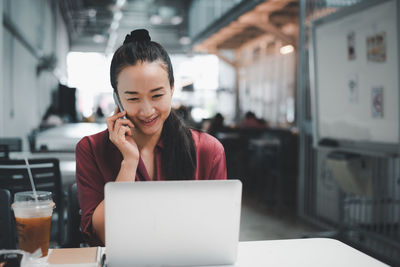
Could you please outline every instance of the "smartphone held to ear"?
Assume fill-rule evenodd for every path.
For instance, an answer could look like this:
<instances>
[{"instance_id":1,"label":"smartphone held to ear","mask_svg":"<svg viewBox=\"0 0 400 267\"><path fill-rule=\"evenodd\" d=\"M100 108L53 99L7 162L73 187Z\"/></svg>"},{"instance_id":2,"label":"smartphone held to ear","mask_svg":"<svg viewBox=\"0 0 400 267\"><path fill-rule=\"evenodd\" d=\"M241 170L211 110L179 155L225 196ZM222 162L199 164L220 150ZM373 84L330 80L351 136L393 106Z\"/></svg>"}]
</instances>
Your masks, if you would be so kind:
<instances>
[{"instance_id":1,"label":"smartphone held to ear","mask_svg":"<svg viewBox=\"0 0 400 267\"><path fill-rule=\"evenodd\" d=\"M119 99L119 97L115 91L113 94L114 101L115 103L118 107L120 112L124 111L124 110L121 103ZM124 116L121 118L125 119L128 117Z\"/></svg>"}]
</instances>

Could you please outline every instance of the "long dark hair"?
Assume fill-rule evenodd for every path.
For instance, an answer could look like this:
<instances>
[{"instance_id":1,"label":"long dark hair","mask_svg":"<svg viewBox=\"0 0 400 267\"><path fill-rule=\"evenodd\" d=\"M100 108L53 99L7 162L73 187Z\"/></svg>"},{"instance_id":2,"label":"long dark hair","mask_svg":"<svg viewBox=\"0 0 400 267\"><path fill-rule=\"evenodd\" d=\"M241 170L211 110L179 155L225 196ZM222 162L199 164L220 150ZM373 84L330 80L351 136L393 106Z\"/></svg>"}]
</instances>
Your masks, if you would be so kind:
<instances>
[{"instance_id":1,"label":"long dark hair","mask_svg":"<svg viewBox=\"0 0 400 267\"><path fill-rule=\"evenodd\" d=\"M163 174L167 180L180 180L193 179L196 168L196 152L191 132L184 124L172 109L169 117L165 120L162 131L161 138L163 146L162 153L162 170ZM111 62L110 73L111 84L115 92L117 92L117 79L119 74L125 67L135 65L139 62L150 62L159 61L161 65L167 72L171 89L174 85L173 68L168 54L160 44L152 41L147 30L141 29L133 31L127 35L122 46L120 46L114 54Z\"/></svg>"}]
</instances>

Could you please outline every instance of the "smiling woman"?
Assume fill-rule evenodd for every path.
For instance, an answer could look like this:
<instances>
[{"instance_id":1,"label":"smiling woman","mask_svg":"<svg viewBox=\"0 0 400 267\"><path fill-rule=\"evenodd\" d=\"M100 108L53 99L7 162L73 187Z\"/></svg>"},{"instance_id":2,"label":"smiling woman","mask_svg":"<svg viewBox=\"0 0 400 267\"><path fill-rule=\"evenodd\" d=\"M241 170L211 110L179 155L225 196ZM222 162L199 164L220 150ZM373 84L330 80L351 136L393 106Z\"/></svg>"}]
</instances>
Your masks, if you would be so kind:
<instances>
[{"instance_id":1,"label":"smiling woman","mask_svg":"<svg viewBox=\"0 0 400 267\"><path fill-rule=\"evenodd\" d=\"M76 176L79 195L79 200L82 211L81 228L90 245L104 245L104 186L108 181L125 182L160 180L195 180L226 179L226 164L223 146L212 136L186 127L180 119L171 110L171 99L174 92L174 77L170 58L162 46L155 42L151 41L147 30L135 30L126 36L124 43L115 53L111 62L110 73L111 84L116 95L116 101L120 101L121 111L117 106L114 114L107 119L107 130L84 138L79 142L76 148Z\"/></svg>"}]
</instances>

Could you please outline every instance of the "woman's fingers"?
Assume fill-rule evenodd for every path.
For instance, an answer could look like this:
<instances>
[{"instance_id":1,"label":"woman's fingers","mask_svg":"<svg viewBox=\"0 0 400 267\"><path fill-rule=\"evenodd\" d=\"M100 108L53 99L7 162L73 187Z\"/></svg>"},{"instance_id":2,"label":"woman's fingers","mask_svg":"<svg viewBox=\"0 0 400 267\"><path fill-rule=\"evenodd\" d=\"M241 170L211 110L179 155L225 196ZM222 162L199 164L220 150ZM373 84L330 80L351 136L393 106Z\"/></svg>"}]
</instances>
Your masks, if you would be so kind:
<instances>
[{"instance_id":1,"label":"woman's fingers","mask_svg":"<svg viewBox=\"0 0 400 267\"><path fill-rule=\"evenodd\" d=\"M122 118L127 115L127 111L119 112L117 106L114 111L114 114L107 118L106 122L109 133L109 138L112 143L119 149L125 159L134 159L138 160L140 154L136 143L133 137L132 129L136 128L132 121L126 118Z\"/></svg>"},{"instance_id":2,"label":"woman's fingers","mask_svg":"<svg viewBox=\"0 0 400 267\"><path fill-rule=\"evenodd\" d=\"M131 136L131 128L134 128L134 125L129 119L123 118L126 114L126 111L120 112L116 112L118 111L117 107L114 114L106 119L107 127L109 131L109 137L111 141L115 144L121 144L125 142L126 142L126 140L125 136L127 135Z\"/></svg>"},{"instance_id":3,"label":"woman's fingers","mask_svg":"<svg viewBox=\"0 0 400 267\"><path fill-rule=\"evenodd\" d=\"M120 119L122 118L115 120L114 129L115 127L119 127L123 126L129 128L133 128L134 126L132 122L128 119Z\"/></svg>"},{"instance_id":4,"label":"woman's fingers","mask_svg":"<svg viewBox=\"0 0 400 267\"><path fill-rule=\"evenodd\" d=\"M126 111L124 111L122 112L114 113L114 114L106 119L106 123L109 131L112 132L114 131L115 123L117 121L121 118L126 115ZM118 109L115 110L115 111L116 112ZM126 122L125 124L127 124Z\"/></svg>"},{"instance_id":5,"label":"woman's fingers","mask_svg":"<svg viewBox=\"0 0 400 267\"><path fill-rule=\"evenodd\" d=\"M111 120L109 116L106 120L106 123L109 133L112 133L114 129L114 121Z\"/></svg>"},{"instance_id":6,"label":"woman's fingers","mask_svg":"<svg viewBox=\"0 0 400 267\"><path fill-rule=\"evenodd\" d=\"M117 132L116 132L118 140L124 140L124 141L126 140L125 135L126 137L126 134L130 132L130 128L125 126L121 126L117 128Z\"/></svg>"}]
</instances>

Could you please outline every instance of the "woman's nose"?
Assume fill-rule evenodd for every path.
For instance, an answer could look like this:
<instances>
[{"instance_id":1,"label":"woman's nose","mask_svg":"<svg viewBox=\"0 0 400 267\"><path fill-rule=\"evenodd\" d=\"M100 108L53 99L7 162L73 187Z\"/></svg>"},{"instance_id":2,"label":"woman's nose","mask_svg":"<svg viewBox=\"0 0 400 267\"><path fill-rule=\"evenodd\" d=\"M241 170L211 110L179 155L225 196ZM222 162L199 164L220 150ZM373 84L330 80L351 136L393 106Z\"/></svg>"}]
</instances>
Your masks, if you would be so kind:
<instances>
[{"instance_id":1,"label":"woman's nose","mask_svg":"<svg viewBox=\"0 0 400 267\"><path fill-rule=\"evenodd\" d=\"M142 103L140 107L140 115L145 116L149 116L153 114L155 110L153 106L149 102L146 101L142 102Z\"/></svg>"}]
</instances>

